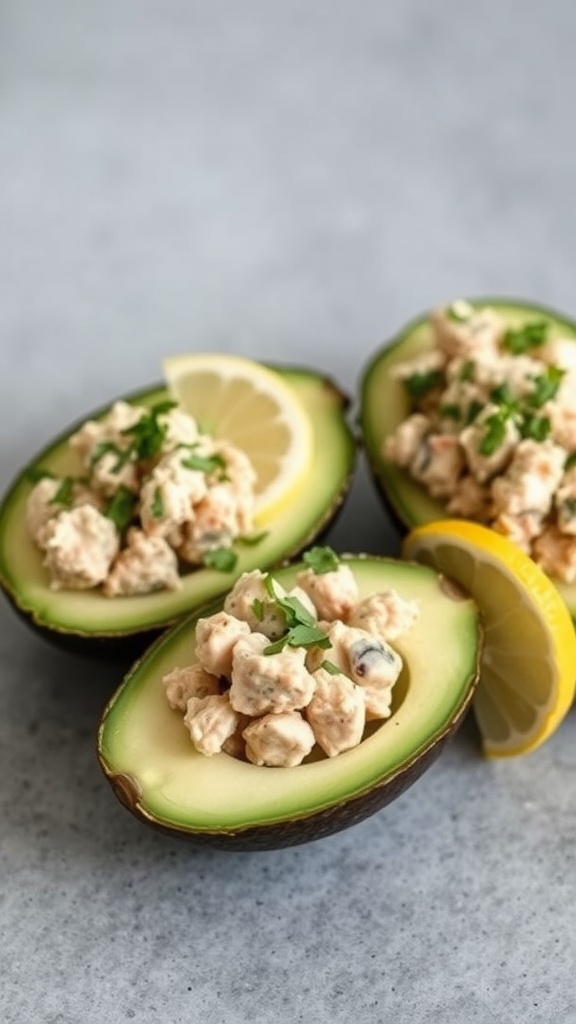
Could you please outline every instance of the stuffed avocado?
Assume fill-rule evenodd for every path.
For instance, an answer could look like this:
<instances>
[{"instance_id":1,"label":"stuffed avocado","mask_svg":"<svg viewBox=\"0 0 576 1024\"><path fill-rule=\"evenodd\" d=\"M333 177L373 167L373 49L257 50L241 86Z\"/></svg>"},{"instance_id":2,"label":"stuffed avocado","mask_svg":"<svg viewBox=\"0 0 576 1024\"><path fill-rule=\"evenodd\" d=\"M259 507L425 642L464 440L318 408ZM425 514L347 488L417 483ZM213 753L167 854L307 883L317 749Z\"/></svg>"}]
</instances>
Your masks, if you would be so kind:
<instances>
[{"instance_id":1,"label":"stuffed avocado","mask_svg":"<svg viewBox=\"0 0 576 1024\"><path fill-rule=\"evenodd\" d=\"M262 668L265 658L278 659L278 640L273 640L276 618L260 599L251 599L257 637L264 621L270 627L251 662L248 685L243 672L247 642L236 625L236 650L228 705L243 710L244 753L226 743L233 733L222 731L214 747L214 720L204 734L193 728L196 715L221 698L197 694L198 678L187 691L184 669L228 671L206 651L207 624L221 619L224 609L251 617L239 609L243 587L236 585L235 600L216 604L189 618L162 636L131 670L105 710L97 738L100 764L117 797L141 820L165 830L229 849L267 849L313 840L350 826L378 810L410 786L436 757L459 724L471 701L477 677L481 646L479 615L475 603L426 566L367 556L343 556L343 571L354 579L355 601L344 610L333 604L331 613L346 616L336 637L322 617L315 624L327 637L326 645L306 627L308 642L305 662L314 679L311 690L285 683L286 662ZM297 716L317 729L311 709L316 688L325 687L335 668L347 685L365 695L368 710L377 694L381 698L374 714L367 713L362 736L340 738L340 747L331 746L334 735L316 734L311 746L291 759L299 737L290 736L289 755L283 760L269 759L252 742L253 722ZM397 593L394 640L368 643L370 667L357 658L365 630L351 624L357 621L365 625L371 596ZM287 609L302 608L302 602L290 596L306 585L307 564L300 563L273 572L273 601L281 595ZM383 648L392 650L400 668L384 679L381 674ZM290 633L303 624L288 617L279 644L290 644ZM296 654L303 633L293 634L292 653ZM315 607L325 612L314 589L305 592L315 594ZM218 659L226 645L218 642Z\"/></svg>"},{"instance_id":2,"label":"stuffed avocado","mask_svg":"<svg viewBox=\"0 0 576 1024\"><path fill-rule=\"evenodd\" d=\"M373 357L362 377L360 422L366 453L376 483L394 514L406 526L414 526L450 515L481 522L513 540L554 580L576 618L576 325L557 312L513 300L474 299L456 301L414 321Z\"/></svg>"},{"instance_id":3,"label":"stuffed avocado","mask_svg":"<svg viewBox=\"0 0 576 1024\"><path fill-rule=\"evenodd\" d=\"M82 431L85 421L72 427L38 454L15 480L0 505L0 584L16 611L48 639L72 648L104 654L141 650L150 636L229 588L235 576L251 568L271 566L300 551L328 526L344 499L352 477L355 455L354 441L346 420L347 400L332 382L313 371L289 368L276 371L298 401L309 424L314 453L321 453L322 472L318 473L318 460L313 459L285 505L280 504L243 536L235 536L231 543L232 565L203 564L181 574L175 587L136 595L108 597L101 588L67 589L65 585L52 586L42 553L31 540L27 527L27 501L40 476L49 484L51 476L58 477L60 490L50 499L69 498L62 485L75 486L83 471L77 452L70 447L70 438ZM164 386L157 386L123 398L121 403L152 411L165 409L170 397ZM152 491L150 507L152 520L157 510L158 491ZM91 415L92 422L110 414L110 406ZM116 458L117 453L107 450L104 455Z\"/></svg>"}]
</instances>

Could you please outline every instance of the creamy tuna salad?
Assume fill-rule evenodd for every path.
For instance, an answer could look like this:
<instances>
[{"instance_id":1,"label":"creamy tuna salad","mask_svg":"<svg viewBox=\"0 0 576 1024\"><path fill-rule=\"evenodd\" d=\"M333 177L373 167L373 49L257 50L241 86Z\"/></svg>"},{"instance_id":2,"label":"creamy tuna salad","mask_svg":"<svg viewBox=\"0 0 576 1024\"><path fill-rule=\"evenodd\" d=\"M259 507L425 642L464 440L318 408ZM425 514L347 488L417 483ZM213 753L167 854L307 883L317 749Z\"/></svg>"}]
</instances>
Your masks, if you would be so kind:
<instances>
[{"instance_id":1,"label":"creamy tuna salad","mask_svg":"<svg viewBox=\"0 0 576 1024\"><path fill-rule=\"evenodd\" d=\"M394 368L410 399L411 413L384 442L382 455L404 469L435 498L443 503L448 514L482 522L513 540L550 575L568 583L576 581L576 344L573 338L549 338L549 324L543 319L532 319L511 330L498 312L488 307L478 309L461 300L433 312L430 323L433 345L428 351Z\"/></svg>"},{"instance_id":2,"label":"creamy tuna salad","mask_svg":"<svg viewBox=\"0 0 576 1024\"><path fill-rule=\"evenodd\" d=\"M331 758L361 743L367 722L386 719L391 715L393 689L401 674L404 661L392 644L412 627L420 612L416 602L405 600L392 588L361 600L353 571L329 548L313 548L304 555L305 568L297 573L295 587L287 592L273 575L256 570L241 576L225 600L223 610L198 620L195 631L196 647L194 663L175 668L164 676L163 683L170 708L181 714L195 750L209 757L221 751L259 766L295 767L311 754L315 747Z\"/></svg>"},{"instance_id":3,"label":"creamy tuna salad","mask_svg":"<svg viewBox=\"0 0 576 1024\"><path fill-rule=\"evenodd\" d=\"M201 431L193 418L170 401L146 408L119 401L103 419L86 421L69 441L83 468L77 476L57 477L39 468L25 507L28 532L33 542L41 550L52 588L82 590L97 588L106 596L135 595L180 588L182 574L202 565L230 571L236 563L232 543L252 532L256 474L246 454L226 441L216 440Z\"/></svg>"}]
</instances>

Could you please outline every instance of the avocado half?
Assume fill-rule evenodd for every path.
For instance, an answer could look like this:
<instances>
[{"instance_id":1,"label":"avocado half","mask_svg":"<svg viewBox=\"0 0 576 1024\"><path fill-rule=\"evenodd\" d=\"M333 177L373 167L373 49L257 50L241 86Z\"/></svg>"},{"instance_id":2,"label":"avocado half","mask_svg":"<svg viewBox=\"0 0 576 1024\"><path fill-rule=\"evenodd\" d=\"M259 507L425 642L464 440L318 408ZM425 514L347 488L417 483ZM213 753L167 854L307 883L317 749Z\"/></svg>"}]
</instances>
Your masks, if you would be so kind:
<instances>
[{"instance_id":1,"label":"avocado half","mask_svg":"<svg viewBox=\"0 0 576 1024\"><path fill-rule=\"evenodd\" d=\"M402 383L392 375L395 365L433 348L433 341L427 312L411 322L376 352L364 370L361 378L359 418L363 445L374 483L394 521L403 530L446 517L446 509L440 501L431 497L422 486L409 477L408 473L385 458L382 453L382 443L411 411L408 397ZM576 323L554 310L520 300L500 298L476 298L465 300L477 309L489 306L499 311L510 328L517 328L528 321L537 319L549 323L549 338L573 338L576 344ZM554 578L554 583L566 602L573 618L576 622L576 584L567 585Z\"/></svg>"},{"instance_id":2,"label":"avocado half","mask_svg":"<svg viewBox=\"0 0 576 1024\"><path fill-rule=\"evenodd\" d=\"M394 644L404 659L404 669L395 687L391 717L383 723L371 723L370 732L358 747L330 758L313 754L297 768L258 767L222 753L209 757L196 753L179 713L169 708L161 679L168 671L194 661L196 614L163 635L132 668L104 711L97 738L99 762L116 796L139 819L162 830L230 850L274 849L318 839L351 826L376 812L407 789L437 757L462 720L472 698L477 679L481 647L479 614L474 601L428 567L371 556L342 556L357 576L361 597L391 587L420 605L420 615L410 632ZM292 587L300 564L274 572L284 587Z\"/></svg>"},{"instance_id":3,"label":"avocado half","mask_svg":"<svg viewBox=\"0 0 576 1024\"><path fill-rule=\"evenodd\" d=\"M229 589L238 575L255 568L265 569L295 556L326 530L343 504L353 475L356 445L347 421L348 400L334 383L319 373L305 369L273 367L300 399L310 420L317 455L290 504L257 526L266 534L255 544L237 543L238 562L233 574L200 567L184 577L181 590L148 595L108 598L97 591L52 591L42 564L42 556L28 537L25 524L25 503L31 488L30 473L37 466L61 475L81 473L74 453L67 447L68 439L86 419L105 415L109 406L88 414L39 452L17 477L0 504L0 585L17 613L46 639L72 650L98 656L135 656L162 630ZM165 386L157 385L121 398L126 401L147 406L169 398Z\"/></svg>"}]
</instances>

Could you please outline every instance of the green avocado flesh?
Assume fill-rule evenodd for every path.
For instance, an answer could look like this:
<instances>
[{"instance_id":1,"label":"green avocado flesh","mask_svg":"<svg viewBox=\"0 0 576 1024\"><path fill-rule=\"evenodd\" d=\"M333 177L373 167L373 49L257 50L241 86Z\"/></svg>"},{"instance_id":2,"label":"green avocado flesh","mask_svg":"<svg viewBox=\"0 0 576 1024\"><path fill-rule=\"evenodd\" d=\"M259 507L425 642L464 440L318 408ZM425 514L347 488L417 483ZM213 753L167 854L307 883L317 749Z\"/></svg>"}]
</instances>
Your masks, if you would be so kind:
<instances>
[{"instance_id":1,"label":"green avocado flesh","mask_svg":"<svg viewBox=\"0 0 576 1024\"><path fill-rule=\"evenodd\" d=\"M0 583L17 609L33 623L50 631L54 637L67 635L83 638L120 638L164 627L230 588L236 575L257 567L264 569L303 549L327 526L344 497L352 474L355 457L355 444L345 418L346 401L338 389L325 378L311 371L292 369L279 371L303 404L312 424L316 456L306 477L286 508L256 523L256 531L267 533L257 544L237 544L238 563L233 575L202 567L184 576L182 589L146 595L108 598L97 591L54 591L50 589L41 554L29 539L25 524L25 505L31 486L26 474L37 465L60 475L81 473L75 457L66 440L78 428L78 423L38 455L16 480L0 506ZM124 398L135 404L152 405L169 397L165 389L159 386ZM83 419L96 418L108 410L104 409Z\"/></svg>"},{"instance_id":2,"label":"green avocado flesh","mask_svg":"<svg viewBox=\"0 0 576 1024\"><path fill-rule=\"evenodd\" d=\"M167 829L195 836L219 835L231 839L244 831L271 832L276 846L315 838L314 815L333 814L322 834L348 826L387 803L386 788L406 776L397 791L409 785L432 758L427 756L455 729L471 699L477 674L481 643L477 608L470 598L449 588L433 570L419 565L366 556L346 556L363 596L394 587L402 597L419 602L420 614L411 631L393 644L405 660L403 671L394 689L393 715L383 723L370 723L370 734L357 747L331 759L313 754L302 765L292 768L258 767L221 753L209 758L195 751L179 712L169 709L161 679L170 669L194 662L194 616L165 634L132 669L104 712L98 744L101 766L120 799L140 818ZM292 586L300 564L274 573L287 588ZM366 809L360 802L368 795ZM333 811L344 808L340 818ZM376 790L379 798L369 800Z\"/></svg>"},{"instance_id":3,"label":"green avocado flesh","mask_svg":"<svg viewBox=\"0 0 576 1024\"><path fill-rule=\"evenodd\" d=\"M408 396L402 383L393 377L393 370L396 365L434 347L427 314L411 323L386 346L378 351L364 372L361 385L360 422L366 454L376 485L401 523L409 528L446 517L446 511L441 502L431 497L422 486L409 477L407 472L384 458L382 454L383 442L409 414L411 410ZM510 328L518 328L528 321L538 319L549 324L548 338L576 338L576 323L549 309L513 300L487 298L468 300L475 309L490 306L501 314ZM555 584L576 620L576 584L566 584L554 579Z\"/></svg>"}]
</instances>

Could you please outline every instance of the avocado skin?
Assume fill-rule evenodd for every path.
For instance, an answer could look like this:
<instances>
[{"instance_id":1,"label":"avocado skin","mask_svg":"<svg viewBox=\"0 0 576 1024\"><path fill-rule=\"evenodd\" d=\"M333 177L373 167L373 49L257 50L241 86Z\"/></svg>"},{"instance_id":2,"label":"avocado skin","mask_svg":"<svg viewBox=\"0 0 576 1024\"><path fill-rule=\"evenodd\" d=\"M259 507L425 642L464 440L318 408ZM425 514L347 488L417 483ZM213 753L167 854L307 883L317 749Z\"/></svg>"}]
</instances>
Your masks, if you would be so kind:
<instances>
[{"instance_id":1,"label":"avocado skin","mask_svg":"<svg viewBox=\"0 0 576 1024\"><path fill-rule=\"evenodd\" d=\"M112 773L98 750L101 768L116 797L137 819L164 834L187 839L196 845L234 852L265 852L307 843L325 838L360 823L384 808L408 790L435 761L458 730L469 708L476 685L470 687L469 696L447 729L409 763L383 782L347 801L307 816L267 826L255 826L236 831L193 832L173 825L169 827L147 815L140 805L137 782L129 776Z\"/></svg>"},{"instance_id":2,"label":"avocado skin","mask_svg":"<svg viewBox=\"0 0 576 1024\"><path fill-rule=\"evenodd\" d=\"M5 573L0 556L0 589L15 613L40 639L62 650L105 661L120 661L137 657L160 635L192 610L188 607L183 614L162 622L159 627L132 628L117 632L99 633L71 628L67 629L40 620L34 608L23 607L17 588ZM266 567L275 568L289 563L314 542L322 542L342 509L353 481L356 464L356 439L347 419L351 399L331 378L313 369L277 364L265 364L277 372L313 380L333 397L340 410L342 443L346 446L347 469L339 481L339 487L323 514L304 536L278 560ZM88 413L62 431L38 452L16 476L0 502L0 525L7 514L11 497L30 468L42 463L46 453L63 442L89 418L96 418L113 404L114 398L108 404ZM137 402L149 394L165 387L163 383L156 383L137 391L119 396L122 400Z\"/></svg>"}]
</instances>

